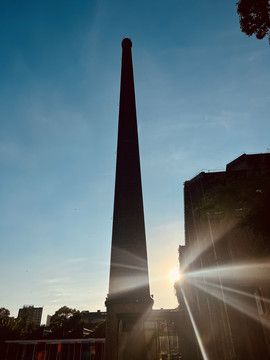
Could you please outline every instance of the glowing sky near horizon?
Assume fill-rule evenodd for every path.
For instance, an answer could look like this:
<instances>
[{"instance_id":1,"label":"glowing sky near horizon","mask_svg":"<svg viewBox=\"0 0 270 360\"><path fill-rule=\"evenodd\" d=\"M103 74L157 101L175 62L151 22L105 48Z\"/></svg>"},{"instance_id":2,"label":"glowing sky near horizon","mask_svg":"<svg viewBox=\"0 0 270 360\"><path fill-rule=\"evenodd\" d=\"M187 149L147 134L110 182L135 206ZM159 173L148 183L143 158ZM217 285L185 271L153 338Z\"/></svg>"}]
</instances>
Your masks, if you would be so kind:
<instances>
[{"instance_id":1,"label":"glowing sky near horizon","mask_svg":"<svg viewBox=\"0 0 270 360\"><path fill-rule=\"evenodd\" d=\"M116 150L122 37L131 37L133 57L148 256L151 294L154 294L155 308L177 307L173 287L168 278L170 270L177 266L179 244L184 244L183 198L182 194L183 182L203 170L224 170L226 164L243 153L263 153L270 147L269 96L269 46L267 41L249 38L240 32L235 1L194 0L122 1L29 0L4 2L1 9L0 108L0 269L3 276L1 284L0 305L10 309L12 315L16 316L19 308L25 304L44 306L44 318L64 305L81 310L103 310L108 287Z\"/></svg>"}]
</instances>

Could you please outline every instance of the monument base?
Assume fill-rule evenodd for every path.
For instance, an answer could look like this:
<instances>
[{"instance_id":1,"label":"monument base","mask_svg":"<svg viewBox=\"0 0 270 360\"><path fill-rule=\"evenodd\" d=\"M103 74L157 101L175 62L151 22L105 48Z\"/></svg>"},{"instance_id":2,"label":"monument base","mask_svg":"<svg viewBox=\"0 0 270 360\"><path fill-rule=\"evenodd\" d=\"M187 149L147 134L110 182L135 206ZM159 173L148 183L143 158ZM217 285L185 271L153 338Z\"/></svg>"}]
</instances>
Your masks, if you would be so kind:
<instances>
[{"instance_id":1,"label":"monument base","mask_svg":"<svg viewBox=\"0 0 270 360\"><path fill-rule=\"evenodd\" d=\"M136 300L133 302L126 303L108 299L106 300L107 312L106 334L105 351L105 360L149 360L153 358L151 355L152 351L150 342L146 335L145 328L145 324L151 315L153 302L152 297L147 301L142 301Z\"/></svg>"}]
</instances>

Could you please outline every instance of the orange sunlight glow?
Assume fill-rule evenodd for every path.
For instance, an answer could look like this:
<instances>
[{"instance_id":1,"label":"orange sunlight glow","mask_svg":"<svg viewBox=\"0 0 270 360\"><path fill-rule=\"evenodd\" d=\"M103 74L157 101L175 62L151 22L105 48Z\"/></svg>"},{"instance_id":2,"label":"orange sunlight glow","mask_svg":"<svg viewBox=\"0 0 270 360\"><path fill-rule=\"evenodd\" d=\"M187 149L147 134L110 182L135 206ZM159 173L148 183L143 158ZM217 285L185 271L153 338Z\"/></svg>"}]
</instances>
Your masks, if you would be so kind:
<instances>
[{"instance_id":1,"label":"orange sunlight glow","mask_svg":"<svg viewBox=\"0 0 270 360\"><path fill-rule=\"evenodd\" d=\"M170 271L169 276L169 278L172 284L173 284L178 281L180 280L181 276L181 275L178 268L174 268Z\"/></svg>"}]
</instances>

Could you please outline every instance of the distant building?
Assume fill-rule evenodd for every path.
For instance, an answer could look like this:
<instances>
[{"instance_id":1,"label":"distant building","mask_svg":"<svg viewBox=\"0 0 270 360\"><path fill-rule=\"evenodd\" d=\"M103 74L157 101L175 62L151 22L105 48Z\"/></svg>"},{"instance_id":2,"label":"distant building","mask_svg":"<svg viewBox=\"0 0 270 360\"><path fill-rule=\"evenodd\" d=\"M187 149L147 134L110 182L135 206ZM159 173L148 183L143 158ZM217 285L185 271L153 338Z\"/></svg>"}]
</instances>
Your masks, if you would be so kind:
<instances>
[{"instance_id":1,"label":"distant building","mask_svg":"<svg viewBox=\"0 0 270 360\"><path fill-rule=\"evenodd\" d=\"M51 317L51 315L47 315L46 323L46 327L50 327L50 323L52 315Z\"/></svg>"},{"instance_id":2,"label":"distant building","mask_svg":"<svg viewBox=\"0 0 270 360\"><path fill-rule=\"evenodd\" d=\"M182 282L176 286L185 331L182 332L184 359L201 359L203 350L209 359L229 360L234 359L270 359L270 315L269 311L270 285L269 273L270 247L270 154L266 154L242 155L227 165L226 171L209 173L203 172L184 184L185 232L186 246L179 246L179 255L180 267L184 274ZM192 316L198 331L197 340L189 317Z\"/></svg>"},{"instance_id":3,"label":"distant building","mask_svg":"<svg viewBox=\"0 0 270 360\"><path fill-rule=\"evenodd\" d=\"M42 315L43 309L43 307L35 307L32 305L24 305L23 308L20 308L18 314L18 318L26 319L25 320L27 325L33 322L40 326L41 322Z\"/></svg>"},{"instance_id":4,"label":"distant building","mask_svg":"<svg viewBox=\"0 0 270 360\"><path fill-rule=\"evenodd\" d=\"M98 312L82 311L81 312L81 316L84 323L87 327L87 328L92 329L96 327L98 325L102 323L106 320L106 312L102 312L99 310L96 311Z\"/></svg>"}]
</instances>

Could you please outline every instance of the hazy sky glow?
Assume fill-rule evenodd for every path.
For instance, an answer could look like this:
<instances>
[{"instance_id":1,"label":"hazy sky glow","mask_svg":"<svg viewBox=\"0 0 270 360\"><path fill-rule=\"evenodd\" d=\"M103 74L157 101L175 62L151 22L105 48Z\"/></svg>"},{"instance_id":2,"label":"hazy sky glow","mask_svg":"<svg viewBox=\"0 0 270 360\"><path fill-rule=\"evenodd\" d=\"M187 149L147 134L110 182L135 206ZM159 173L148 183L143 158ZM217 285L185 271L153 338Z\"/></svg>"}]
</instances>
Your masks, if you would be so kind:
<instances>
[{"instance_id":1,"label":"hazy sky glow","mask_svg":"<svg viewBox=\"0 0 270 360\"><path fill-rule=\"evenodd\" d=\"M131 37L133 44L133 55L148 254L151 292L154 296L156 308L178 306L168 277L170 270L177 265L177 246L184 243L182 190L184 182L203 170L223 170L226 164L243 153L262 153L270 147L269 96L269 46L266 40L261 41L245 36L240 31L235 1L196 0L120 1L101 0L85 1L66 0L14 1L3 2L1 11L0 106L0 211L0 257L2 280L1 284L0 305L10 309L13 316L17 316L18 309L26 303L44 307L44 315L51 314L60 307L65 305L82 310L103 310L108 287L116 150L122 37Z\"/></svg>"}]
</instances>

